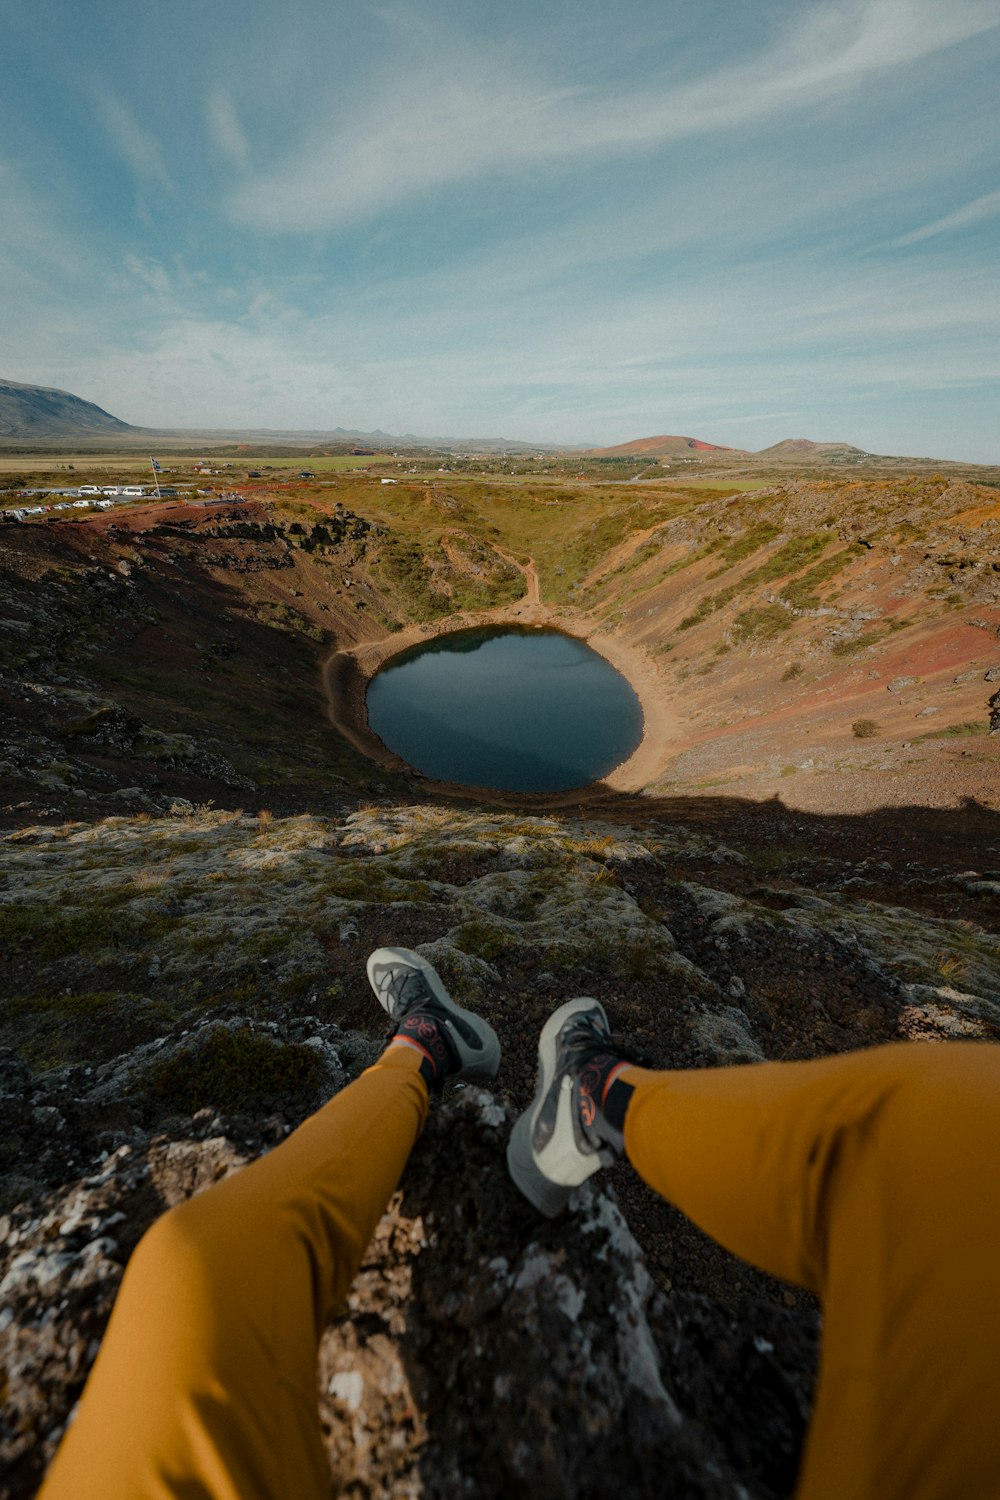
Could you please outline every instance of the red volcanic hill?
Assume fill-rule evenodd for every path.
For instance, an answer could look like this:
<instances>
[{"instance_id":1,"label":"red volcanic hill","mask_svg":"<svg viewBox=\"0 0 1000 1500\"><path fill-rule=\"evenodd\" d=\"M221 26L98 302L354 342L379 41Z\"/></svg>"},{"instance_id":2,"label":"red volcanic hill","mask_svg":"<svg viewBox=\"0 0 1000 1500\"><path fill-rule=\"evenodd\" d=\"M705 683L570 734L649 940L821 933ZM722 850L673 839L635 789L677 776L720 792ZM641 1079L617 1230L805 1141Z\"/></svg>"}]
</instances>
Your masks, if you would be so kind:
<instances>
[{"instance_id":1,"label":"red volcanic hill","mask_svg":"<svg viewBox=\"0 0 1000 1500\"><path fill-rule=\"evenodd\" d=\"M608 456L633 454L654 457L682 455L689 452L714 452L740 454L743 450L716 445L688 436L660 435L636 440L615 446L590 450L594 456Z\"/></svg>"}]
</instances>

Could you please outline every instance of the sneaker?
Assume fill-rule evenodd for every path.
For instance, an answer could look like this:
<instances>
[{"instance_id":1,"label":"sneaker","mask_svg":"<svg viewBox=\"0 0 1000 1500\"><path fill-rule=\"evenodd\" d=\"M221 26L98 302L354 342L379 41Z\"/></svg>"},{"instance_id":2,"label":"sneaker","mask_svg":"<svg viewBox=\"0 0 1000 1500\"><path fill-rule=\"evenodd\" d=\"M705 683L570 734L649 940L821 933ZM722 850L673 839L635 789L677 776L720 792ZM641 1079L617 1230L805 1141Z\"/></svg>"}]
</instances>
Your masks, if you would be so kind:
<instances>
[{"instance_id":1,"label":"sneaker","mask_svg":"<svg viewBox=\"0 0 1000 1500\"><path fill-rule=\"evenodd\" d=\"M436 1027L450 1054L445 1072L452 1078L494 1078L500 1062L500 1044L492 1027L479 1016L460 1007L451 998L434 968L416 952L403 948L386 947L375 950L367 960L367 974L374 993L394 1024L393 1035L407 1018L426 1019Z\"/></svg>"},{"instance_id":2,"label":"sneaker","mask_svg":"<svg viewBox=\"0 0 1000 1500\"><path fill-rule=\"evenodd\" d=\"M599 1053L616 1052L603 1006L591 997L569 1000L550 1017L540 1033L538 1079L533 1102L514 1124L507 1150L508 1169L515 1184L540 1212L551 1218L563 1208L574 1189L602 1167L611 1165L616 1155L596 1129L592 1095L581 1096L580 1075L589 1060Z\"/></svg>"}]
</instances>

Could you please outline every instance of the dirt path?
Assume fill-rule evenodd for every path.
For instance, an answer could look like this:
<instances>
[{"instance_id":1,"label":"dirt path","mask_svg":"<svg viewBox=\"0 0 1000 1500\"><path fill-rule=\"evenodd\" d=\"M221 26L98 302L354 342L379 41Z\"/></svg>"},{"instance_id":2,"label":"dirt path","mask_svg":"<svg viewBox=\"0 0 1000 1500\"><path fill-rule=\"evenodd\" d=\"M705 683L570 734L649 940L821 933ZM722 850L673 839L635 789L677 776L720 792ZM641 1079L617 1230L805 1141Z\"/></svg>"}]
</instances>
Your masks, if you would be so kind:
<instances>
[{"instance_id":1,"label":"dirt path","mask_svg":"<svg viewBox=\"0 0 1000 1500\"><path fill-rule=\"evenodd\" d=\"M525 579L526 591L524 598L521 602L530 605L541 605L539 574L533 558L529 558L526 564L522 564L516 556L492 542L492 549L522 573Z\"/></svg>"}]
</instances>

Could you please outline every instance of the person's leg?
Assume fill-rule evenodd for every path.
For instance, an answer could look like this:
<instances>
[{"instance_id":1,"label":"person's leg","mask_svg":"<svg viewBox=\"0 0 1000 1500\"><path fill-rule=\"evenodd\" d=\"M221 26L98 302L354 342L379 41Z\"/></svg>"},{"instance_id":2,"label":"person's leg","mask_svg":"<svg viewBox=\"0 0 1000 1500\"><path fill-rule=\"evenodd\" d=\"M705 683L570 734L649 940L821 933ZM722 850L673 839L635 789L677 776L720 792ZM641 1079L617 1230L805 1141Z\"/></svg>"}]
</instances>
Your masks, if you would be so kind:
<instances>
[{"instance_id":1,"label":"person's leg","mask_svg":"<svg viewBox=\"0 0 1000 1500\"><path fill-rule=\"evenodd\" d=\"M267 1156L165 1214L149 1231L130 1260L103 1343L79 1408L40 1492L44 1500L272 1500L328 1500L332 1486L317 1413L316 1362L319 1335L333 1310L342 1301L426 1116L428 1097L417 1051L396 1046Z\"/></svg>"},{"instance_id":2,"label":"person's leg","mask_svg":"<svg viewBox=\"0 0 1000 1500\"><path fill-rule=\"evenodd\" d=\"M368 961L369 980L397 1031L382 1059L334 1098L270 1154L167 1213L149 1231L130 1260L106 1335L76 1415L39 1494L45 1500L329 1500L332 1479L321 1441L317 1405L316 1365L319 1336L333 1311L341 1304L427 1115L428 1093L447 1077L490 1077L499 1065L499 1044L489 1024L453 1003L430 964L407 949L379 949Z\"/></svg>"},{"instance_id":3,"label":"person's leg","mask_svg":"<svg viewBox=\"0 0 1000 1500\"><path fill-rule=\"evenodd\" d=\"M539 1087L533 1104L514 1128L509 1158L513 1179L543 1212L557 1212L570 1190L608 1160L608 1144L621 1147L646 1181L730 1250L768 1271L818 1291L826 1312L822 1372L799 1492L801 1500L838 1497L925 1500L997 1494L1000 1457L995 1350L1000 1342L1000 1207L994 1188L1000 1132L1000 1048L982 1044L897 1045L813 1062L656 1073L622 1065L598 1002L580 999L557 1011L541 1034Z\"/></svg>"},{"instance_id":4,"label":"person's leg","mask_svg":"<svg viewBox=\"0 0 1000 1500\"><path fill-rule=\"evenodd\" d=\"M618 1083L635 1088L623 1120L627 1156L646 1181L730 1250L766 1270L817 1291L825 1311L821 1374L798 1494L804 1498L877 1496L880 1500L994 1496L1000 1492L1000 1385L995 1354L1000 1344L1000 1197L996 1188L1000 1125L1000 1047L962 1043L897 1045L811 1062L672 1073L623 1070Z\"/></svg>"}]
</instances>

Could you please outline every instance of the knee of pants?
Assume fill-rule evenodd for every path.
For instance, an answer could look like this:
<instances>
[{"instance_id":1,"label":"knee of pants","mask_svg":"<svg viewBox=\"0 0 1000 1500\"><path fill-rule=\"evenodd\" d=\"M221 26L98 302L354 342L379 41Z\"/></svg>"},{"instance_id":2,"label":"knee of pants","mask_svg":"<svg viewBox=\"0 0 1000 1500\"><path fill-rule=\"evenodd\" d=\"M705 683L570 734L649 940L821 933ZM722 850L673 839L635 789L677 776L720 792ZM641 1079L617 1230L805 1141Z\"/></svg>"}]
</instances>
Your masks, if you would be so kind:
<instances>
[{"instance_id":1,"label":"knee of pants","mask_svg":"<svg viewBox=\"0 0 1000 1500\"><path fill-rule=\"evenodd\" d=\"M141 1238L128 1263L126 1284L135 1291L145 1287L154 1288L158 1301L170 1296L187 1301L213 1280L213 1264L217 1259L213 1219L209 1206L198 1197L174 1206L159 1217Z\"/></svg>"}]
</instances>

